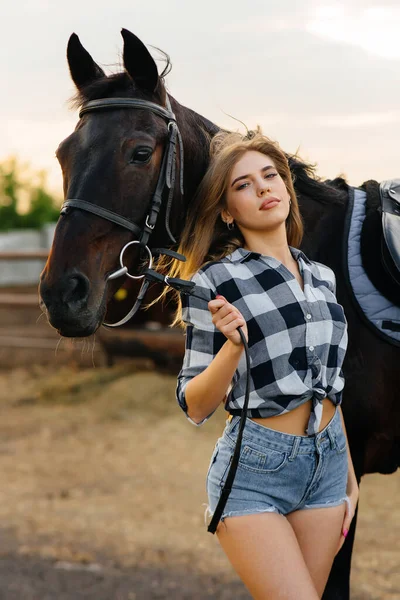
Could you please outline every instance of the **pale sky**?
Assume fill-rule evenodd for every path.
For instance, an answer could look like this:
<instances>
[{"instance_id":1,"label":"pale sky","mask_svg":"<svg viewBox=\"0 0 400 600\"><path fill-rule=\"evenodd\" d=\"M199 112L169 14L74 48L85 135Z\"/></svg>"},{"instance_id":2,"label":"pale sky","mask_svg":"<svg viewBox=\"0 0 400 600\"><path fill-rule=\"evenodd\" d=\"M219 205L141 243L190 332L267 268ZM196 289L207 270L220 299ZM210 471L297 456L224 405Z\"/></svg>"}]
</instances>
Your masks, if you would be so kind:
<instances>
[{"instance_id":1,"label":"pale sky","mask_svg":"<svg viewBox=\"0 0 400 600\"><path fill-rule=\"evenodd\" d=\"M168 89L177 100L224 127L236 129L239 125L224 113L233 115L251 128L258 124L288 152L299 150L301 157L316 163L319 176L332 178L343 172L354 186L366 180L400 177L399 143L400 137L400 1L336 0L195 0L71 0L64 2L41 0L6 2L2 1L0 32L2 48L0 55L1 82L0 107L0 161L13 153L30 162L34 169L45 168L49 171L51 188L61 194L61 175L54 153L60 141L72 131L78 115L68 108L68 100L75 90L69 76L65 54L69 34L76 32L84 46L107 72L117 71L122 49L121 27L130 29L147 44L159 47L170 55L173 67L167 78Z\"/></svg>"}]
</instances>

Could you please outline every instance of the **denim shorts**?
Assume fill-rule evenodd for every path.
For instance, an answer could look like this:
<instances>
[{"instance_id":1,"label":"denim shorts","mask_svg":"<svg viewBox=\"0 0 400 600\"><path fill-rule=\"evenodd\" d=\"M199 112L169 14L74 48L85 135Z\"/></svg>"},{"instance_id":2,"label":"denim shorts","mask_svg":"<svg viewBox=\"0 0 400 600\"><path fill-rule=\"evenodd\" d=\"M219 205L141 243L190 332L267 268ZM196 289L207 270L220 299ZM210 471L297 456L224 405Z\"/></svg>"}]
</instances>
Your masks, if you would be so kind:
<instances>
[{"instance_id":1,"label":"denim shorts","mask_svg":"<svg viewBox=\"0 0 400 600\"><path fill-rule=\"evenodd\" d=\"M221 519L228 517L263 512L275 512L285 515L296 510L337 506L347 501L346 491L348 470L347 447L339 411L337 406L335 413L328 425L318 433L310 436L299 436L288 434L271 429L247 418L243 434L239 463L233 485ZM222 437L218 439L211 458L207 476L208 511L211 516L215 509L231 463L238 433L240 417L235 415L231 421L227 421Z\"/></svg>"}]
</instances>

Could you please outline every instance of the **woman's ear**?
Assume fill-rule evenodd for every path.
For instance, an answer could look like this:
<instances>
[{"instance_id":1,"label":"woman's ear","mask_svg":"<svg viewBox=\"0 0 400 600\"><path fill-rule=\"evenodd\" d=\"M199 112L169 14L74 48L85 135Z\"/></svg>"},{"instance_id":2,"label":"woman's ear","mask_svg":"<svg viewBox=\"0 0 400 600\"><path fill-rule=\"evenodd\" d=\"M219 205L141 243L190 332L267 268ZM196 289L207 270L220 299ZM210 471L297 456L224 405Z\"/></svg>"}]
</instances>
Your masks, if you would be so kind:
<instances>
[{"instance_id":1,"label":"woman's ear","mask_svg":"<svg viewBox=\"0 0 400 600\"><path fill-rule=\"evenodd\" d=\"M220 216L223 222L225 222L225 223L231 219L231 216L228 210L224 209L223 209L220 214Z\"/></svg>"}]
</instances>

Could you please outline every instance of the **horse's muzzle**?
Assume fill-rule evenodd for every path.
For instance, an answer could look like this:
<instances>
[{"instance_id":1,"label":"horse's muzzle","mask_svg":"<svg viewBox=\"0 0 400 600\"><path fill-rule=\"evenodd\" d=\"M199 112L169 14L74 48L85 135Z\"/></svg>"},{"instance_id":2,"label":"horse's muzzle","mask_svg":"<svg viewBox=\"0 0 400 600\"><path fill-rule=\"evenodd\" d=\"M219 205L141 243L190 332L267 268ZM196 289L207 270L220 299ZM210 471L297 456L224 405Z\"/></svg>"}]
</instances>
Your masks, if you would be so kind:
<instances>
[{"instance_id":1,"label":"horse's muzzle","mask_svg":"<svg viewBox=\"0 0 400 600\"><path fill-rule=\"evenodd\" d=\"M85 337L94 333L101 323L100 312L104 312L101 308L101 294L99 303L95 302L89 280L84 274L75 272L65 276L55 283L49 284L44 274L39 287L42 310L46 311L50 324L62 335L66 337Z\"/></svg>"}]
</instances>

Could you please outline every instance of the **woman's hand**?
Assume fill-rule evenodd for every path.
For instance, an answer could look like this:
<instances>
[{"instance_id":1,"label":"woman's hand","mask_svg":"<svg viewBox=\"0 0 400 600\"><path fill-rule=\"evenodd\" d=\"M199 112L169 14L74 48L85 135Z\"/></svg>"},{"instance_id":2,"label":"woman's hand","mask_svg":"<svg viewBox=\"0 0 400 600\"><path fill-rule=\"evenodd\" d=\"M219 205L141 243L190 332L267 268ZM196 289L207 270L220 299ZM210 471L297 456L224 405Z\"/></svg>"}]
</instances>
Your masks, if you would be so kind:
<instances>
[{"instance_id":1,"label":"woman's hand","mask_svg":"<svg viewBox=\"0 0 400 600\"><path fill-rule=\"evenodd\" d=\"M211 300L208 304L208 308L213 316L212 317L212 322L233 344L239 346L243 344L239 333L236 329L241 326L247 342L248 339L248 334L246 322L240 312L221 295L217 295L215 300Z\"/></svg>"},{"instance_id":2,"label":"woman's hand","mask_svg":"<svg viewBox=\"0 0 400 600\"><path fill-rule=\"evenodd\" d=\"M341 536L338 548L336 553L338 553L342 546L345 540L347 535L350 528L351 523L354 516L358 501L359 497L359 490L358 486L357 481L354 481L351 486L351 491L349 491L350 485L348 488L346 503L346 510L344 520L342 525L342 529Z\"/></svg>"}]
</instances>

